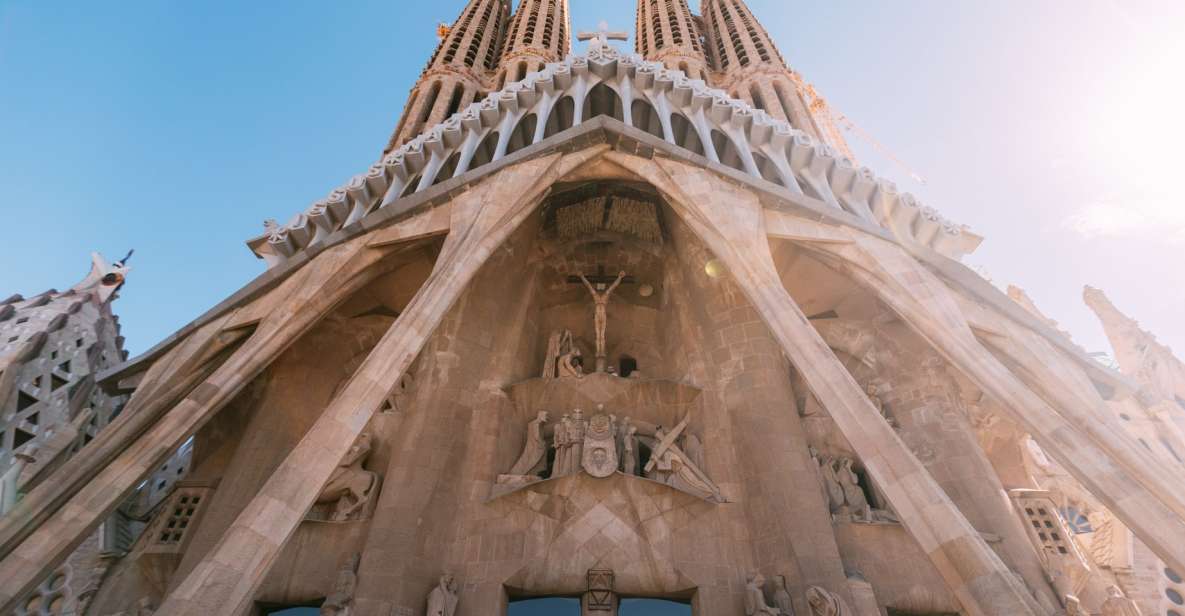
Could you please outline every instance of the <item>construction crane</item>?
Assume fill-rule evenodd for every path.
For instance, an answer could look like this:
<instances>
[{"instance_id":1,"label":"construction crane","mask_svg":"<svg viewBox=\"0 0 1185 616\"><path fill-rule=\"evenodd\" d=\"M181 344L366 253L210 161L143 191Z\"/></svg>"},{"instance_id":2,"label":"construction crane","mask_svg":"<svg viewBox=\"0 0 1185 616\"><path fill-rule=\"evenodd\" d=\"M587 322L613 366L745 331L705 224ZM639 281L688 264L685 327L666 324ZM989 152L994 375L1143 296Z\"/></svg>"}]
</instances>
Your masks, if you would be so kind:
<instances>
[{"instance_id":1,"label":"construction crane","mask_svg":"<svg viewBox=\"0 0 1185 616\"><path fill-rule=\"evenodd\" d=\"M451 25L447 23L443 22L439 22L436 29L436 34L439 41L443 41L448 35L451 30Z\"/></svg>"},{"instance_id":2,"label":"construction crane","mask_svg":"<svg viewBox=\"0 0 1185 616\"><path fill-rule=\"evenodd\" d=\"M814 86L806 82L795 72L793 78L800 95L808 103L810 111L825 139L853 161L856 160L842 135L841 130L852 134L869 144L878 152L900 168L921 185L926 185L927 181L917 172L886 146L844 114L828 104L825 98L818 93Z\"/></svg>"}]
</instances>

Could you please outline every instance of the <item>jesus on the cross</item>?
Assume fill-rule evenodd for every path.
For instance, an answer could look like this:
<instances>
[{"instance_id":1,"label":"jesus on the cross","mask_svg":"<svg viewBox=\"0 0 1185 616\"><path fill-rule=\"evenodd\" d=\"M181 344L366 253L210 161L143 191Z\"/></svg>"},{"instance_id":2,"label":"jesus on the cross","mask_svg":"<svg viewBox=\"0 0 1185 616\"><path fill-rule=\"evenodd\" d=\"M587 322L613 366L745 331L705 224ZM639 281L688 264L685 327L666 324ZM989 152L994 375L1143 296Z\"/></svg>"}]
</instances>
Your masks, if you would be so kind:
<instances>
[{"instance_id":1,"label":"jesus on the cross","mask_svg":"<svg viewBox=\"0 0 1185 616\"><path fill-rule=\"evenodd\" d=\"M603 361L606 355L606 348L605 335L607 324L607 306L611 295L627 275L622 270L613 282L606 288L605 282L598 282L595 287L584 274L580 274L580 279L592 296L595 305L594 316L594 324L596 336L596 354L598 370L602 369Z\"/></svg>"}]
</instances>

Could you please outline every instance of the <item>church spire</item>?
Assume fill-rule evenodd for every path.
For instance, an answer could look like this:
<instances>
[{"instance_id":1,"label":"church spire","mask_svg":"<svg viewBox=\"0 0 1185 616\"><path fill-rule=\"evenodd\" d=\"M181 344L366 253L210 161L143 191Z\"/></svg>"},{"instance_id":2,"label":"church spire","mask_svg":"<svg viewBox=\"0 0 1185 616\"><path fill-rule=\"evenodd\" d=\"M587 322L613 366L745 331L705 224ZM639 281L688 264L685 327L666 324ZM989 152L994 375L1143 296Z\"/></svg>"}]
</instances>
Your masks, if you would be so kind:
<instances>
[{"instance_id":1,"label":"church spire","mask_svg":"<svg viewBox=\"0 0 1185 616\"><path fill-rule=\"evenodd\" d=\"M442 26L440 43L410 95L409 99L397 128L384 151L386 153L479 99L486 88L486 75L497 67L503 38L510 12L509 0L470 0L451 26Z\"/></svg>"},{"instance_id":2,"label":"church spire","mask_svg":"<svg viewBox=\"0 0 1185 616\"><path fill-rule=\"evenodd\" d=\"M503 84L522 80L527 73L540 70L546 63L559 61L568 54L570 47L570 29L568 0L521 0L511 20L502 56L497 83L499 89Z\"/></svg>"},{"instance_id":3,"label":"church spire","mask_svg":"<svg viewBox=\"0 0 1185 616\"><path fill-rule=\"evenodd\" d=\"M707 62L699 26L691 12L686 0L637 0L637 30L635 44L636 51L648 60L663 62L668 68L681 70L693 79L705 78Z\"/></svg>"},{"instance_id":4,"label":"church spire","mask_svg":"<svg viewBox=\"0 0 1185 616\"><path fill-rule=\"evenodd\" d=\"M852 158L851 152L826 103L798 73L790 69L768 33L742 0L700 0L705 30L707 52L714 69L719 73L714 85L779 119L790 122L793 126L834 147L845 156Z\"/></svg>"},{"instance_id":5,"label":"church spire","mask_svg":"<svg viewBox=\"0 0 1185 616\"><path fill-rule=\"evenodd\" d=\"M1099 319L1110 342L1121 372L1137 380L1140 384L1153 387L1162 395L1170 399L1175 398L1185 407L1185 364L1173 354L1171 349L1157 341L1154 335L1140 327L1139 323L1119 310L1101 290L1088 286L1084 288L1083 299Z\"/></svg>"}]
</instances>

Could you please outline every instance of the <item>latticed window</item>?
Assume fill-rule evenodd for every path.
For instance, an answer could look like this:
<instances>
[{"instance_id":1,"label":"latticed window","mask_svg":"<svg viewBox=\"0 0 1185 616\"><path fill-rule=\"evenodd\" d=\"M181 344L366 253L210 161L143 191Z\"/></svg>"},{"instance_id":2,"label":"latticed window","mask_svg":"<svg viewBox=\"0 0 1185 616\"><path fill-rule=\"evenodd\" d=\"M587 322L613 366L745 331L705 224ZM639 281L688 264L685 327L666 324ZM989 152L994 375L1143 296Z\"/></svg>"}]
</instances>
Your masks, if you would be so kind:
<instances>
[{"instance_id":1,"label":"latticed window","mask_svg":"<svg viewBox=\"0 0 1185 616\"><path fill-rule=\"evenodd\" d=\"M175 502L159 534L157 543L173 544L180 543L193 518L202 499L201 495L182 495Z\"/></svg>"}]
</instances>

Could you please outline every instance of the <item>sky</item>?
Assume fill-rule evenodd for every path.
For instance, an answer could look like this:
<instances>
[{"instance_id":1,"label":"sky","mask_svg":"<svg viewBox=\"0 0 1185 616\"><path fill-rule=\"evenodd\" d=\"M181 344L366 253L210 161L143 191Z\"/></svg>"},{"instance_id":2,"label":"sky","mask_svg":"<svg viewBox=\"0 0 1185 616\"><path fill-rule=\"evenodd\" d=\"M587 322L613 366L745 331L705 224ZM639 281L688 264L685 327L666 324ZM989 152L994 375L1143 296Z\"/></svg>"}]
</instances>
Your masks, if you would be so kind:
<instances>
[{"instance_id":1,"label":"sky","mask_svg":"<svg viewBox=\"0 0 1185 616\"><path fill-rule=\"evenodd\" d=\"M412 2L390 0L169 2L129 0L113 3L0 0L0 212L7 228L0 250L0 295L67 288L86 274L92 249L116 259L134 247L133 270L116 307L132 355L151 347L262 272L265 267L243 245L269 217L285 221L376 160L396 123L408 92L435 46L435 23L454 19L464 0ZM750 7L771 33L789 64L817 86L831 104L911 168L901 167L862 140L850 137L859 159L947 216L987 237L982 247L965 261L999 285L1017 284L1090 351L1110 350L1100 326L1080 298L1084 283L1104 289L1116 304L1176 349L1185 349L1185 203L1173 181L1181 176L1185 121L1185 2L1074 0L951 2L945 0L800 2L749 0ZM573 29L594 29L602 18L616 29L633 29L633 0L570 0ZM924 186L910 179L911 170L927 180Z\"/></svg>"}]
</instances>

